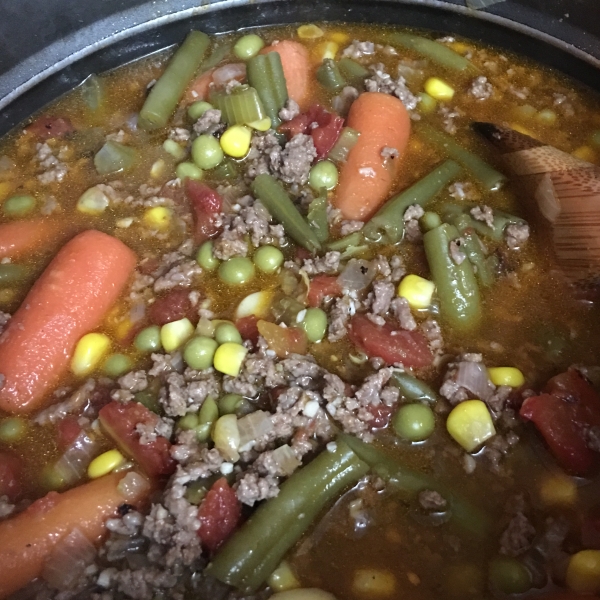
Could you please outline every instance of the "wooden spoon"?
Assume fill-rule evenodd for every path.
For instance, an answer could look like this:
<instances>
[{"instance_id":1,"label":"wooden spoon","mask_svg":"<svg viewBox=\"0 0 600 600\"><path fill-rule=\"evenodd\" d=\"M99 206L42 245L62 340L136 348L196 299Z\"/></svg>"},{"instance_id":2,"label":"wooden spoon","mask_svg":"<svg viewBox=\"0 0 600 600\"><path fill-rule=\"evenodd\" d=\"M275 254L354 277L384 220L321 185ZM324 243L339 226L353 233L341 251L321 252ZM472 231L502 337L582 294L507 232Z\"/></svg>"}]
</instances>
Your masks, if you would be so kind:
<instances>
[{"instance_id":1,"label":"wooden spoon","mask_svg":"<svg viewBox=\"0 0 600 600\"><path fill-rule=\"evenodd\" d=\"M533 217L549 231L558 265L567 279L587 291L600 290L600 168L594 164L581 160L533 138L511 129L489 123L475 122L472 127L500 151L507 170L523 192L523 199L534 213Z\"/></svg>"}]
</instances>

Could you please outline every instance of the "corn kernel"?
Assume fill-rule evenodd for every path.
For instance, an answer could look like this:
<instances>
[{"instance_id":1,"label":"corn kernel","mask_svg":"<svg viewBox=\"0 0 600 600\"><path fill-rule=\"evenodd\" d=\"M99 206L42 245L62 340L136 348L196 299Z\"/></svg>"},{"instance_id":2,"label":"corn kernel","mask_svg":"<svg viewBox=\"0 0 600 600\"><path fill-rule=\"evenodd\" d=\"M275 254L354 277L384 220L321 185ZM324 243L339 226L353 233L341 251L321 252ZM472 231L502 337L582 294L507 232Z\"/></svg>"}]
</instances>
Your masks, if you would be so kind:
<instances>
[{"instance_id":1,"label":"corn kernel","mask_svg":"<svg viewBox=\"0 0 600 600\"><path fill-rule=\"evenodd\" d=\"M87 473L90 479L95 479L108 474L125 462L125 458L118 449L112 449L100 455L92 460L88 467Z\"/></svg>"},{"instance_id":2,"label":"corn kernel","mask_svg":"<svg viewBox=\"0 0 600 600\"><path fill-rule=\"evenodd\" d=\"M166 352L171 352L179 348L193 336L195 329L194 327L187 317L179 320L168 323L162 326L160 332L160 338L163 347Z\"/></svg>"},{"instance_id":3,"label":"corn kernel","mask_svg":"<svg viewBox=\"0 0 600 600\"><path fill-rule=\"evenodd\" d=\"M583 550L571 556L567 569L566 576L566 582L568 587L573 590L580 593L595 593L600 591L600 550Z\"/></svg>"},{"instance_id":4,"label":"corn kernel","mask_svg":"<svg viewBox=\"0 0 600 600\"><path fill-rule=\"evenodd\" d=\"M223 134L220 139L220 144L224 153L235 158L243 158L249 151L252 135L251 131L249 128L242 125L235 125L228 128Z\"/></svg>"},{"instance_id":5,"label":"corn kernel","mask_svg":"<svg viewBox=\"0 0 600 600\"><path fill-rule=\"evenodd\" d=\"M243 345L233 342L227 342L219 346L215 353L213 361L215 369L225 374L235 377L239 374L243 361L248 351Z\"/></svg>"},{"instance_id":6,"label":"corn kernel","mask_svg":"<svg viewBox=\"0 0 600 600\"><path fill-rule=\"evenodd\" d=\"M316 39L323 36L324 34L323 30L317 26L313 24L299 26L297 30L298 35L301 39L310 40Z\"/></svg>"},{"instance_id":7,"label":"corn kernel","mask_svg":"<svg viewBox=\"0 0 600 600\"><path fill-rule=\"evenodd\" d=\"M448 432L454 440L462 446L467 452L471 452L479 447L496 433L490 413L485 403L477 399L460 402L450 413L447 419L446 425Z\"/></svg>"},{"instance_id":8,"label":"corn kernel","mask_svg":"<svg viewBox=\"0 0 600 600\"><path fill-rule=\"evenodd\" d=\"M540 486L539 493L541 501L546 507L566 507L573 506L577 500L577 487L572 478L562 474L554 474L545 477Z\"/></svg>"},{"instance_id":9,"label":"corn kernel","mask_svg":"<svg viewBox=\"0 0 600 600\"><path fill-rule=\"evenodd\" d=\"M436 100L444 101L448 101L453 98L455 91L448 83L436 77L432 77L427 80L424 85L425 91Z\"/></svg>"},{"instance_id":10,"label":"corn kernel","mask_svg":"<svg viewBox=\"0 0 600 600\"><path fill-rule=\"evenodd\" d=\"M456 52L463 55L467 53L470 49L470 48L466 43L456 41L450 44L449 43L449 47Z\"/></svg>"},{"instance_id":11,"label":"corn kernel","mask_svg":"<svg viewBox=\"0 0 600 600\"><path fill-rule=\"evenodd\" d=\"M115 336L120 340L124 340L130 332L133 326L133 322L128 318L126 318L119 322L115 329Z\"/></svg>"},{"instance_id":12,"label":"corn kernel","mask_svg":"<svg viewBox=\"0 0 600 600\"><path fill-rule=\"evenodd\" d=\"M396 581L395 576L391 572L378 569L358 569L354 574L352 587L355 595L362 597L383 598L388 597L394 594L396 587Z\"/></svg>"},{"instance_id":13,"label":"corn kernel","mask_svg":"<svg viewBox=\"0 0 600 600\"><path fill-rule=\"evenodd\" d=\"M152 164L150 171L150 175L153 179L157 179L161 177L164 173L166 169L166 162L162 159L158 159Z\"/></svg>"},{"instance_id":14,"label":"corn kernel","mask_svg":"<svg viewBox=\"0 0 600 600\"><path fill-rule=\"evenodd\" d=\"M495 386L507 386L517 388L521 386L525 383L525 379L521 371L514 367L493 367L487 369L489 378Z\"/></svg>"},{"instance_id":15,"label":"corn kernel","mask_svg":"<svg viewBox=\"0 0 600 600\"><path fill-rule=\"evenodd\" d=\"M143 218L144 223L150 228L160 230L165 230L170 227L172 216L172 210L163 206L157 206L147 209L145 212Z\"/></svg>"},{"instance_id":16,"label":"corn kernel","mask_svg":"<svg viewBox=\"0 0 600 600\"><path fill-rule=\"evenodd\" d=\"M266 131L271 128L272 123L270 117L266 117L262 119L248 123L248 126L258 131Z\"/></svg>"},{"instance_id":17,"label":"corn kernel","mask_svg":"<svg viewBox=\"0 0 600 600\"><path fill-rule=\"evenodd\" d=\"M84 376L92 372L98 366L100 362L110 349L111 343L110 339L107 335L99 333L90 333L83 336L77 344L71 362L71 369L74 374L78 376Z\"/></svg>"},{"instance_id":18,"label":"corn kernel","mask_svg":"<svg viewBox=\"0 0 600 600\"><path fill-rule=\"evenodd\" d=\"M348 42L350 38L349 39L349 35L343 32L337 31L338 32L333 32L328 35L330 39L338 44L344 44Z\"/></svg>"},{"instance_id":19,"label":"corn kernel","mask_svg":"<svg viewBox=\"0 0 600 600\"><path fill-rule=\"evenodd\" d=\"M291 589L295 589L300 587L300 583L291 568L287 561L283 560L271 575L268 580L269 586L276 592L282 592Z\"/></svg>"},{"instance_id":20,"label":"corn kernel","mask_svg":"<svg viewBox=\"0 0 600 600\"><path fill-rule=\"evenodd\" d=\"M409 274L402 279L398 287L398 296L404 298L408 301L410 308L423 309L430 306L435 288L435 283L413 274Z\"/></svg>"},{"instance_id":21,"label":"corn kernel","mask_svg":"<svg viewBox=\"0 0 600 600\"><path fill-rule=\"evenodd\" d=\"M320 43L314 48L313 55L319 63L326 59L334 60L336 56L339 49L339 45L333 41L325 41Z\"/></svg>"},{"instance_id":22,"label":"corn kernel","mask_svg":"<svg viewBox=\"0 0 600 600\"><path fill-rule=\"evenodd\" d=\"M535 134L529 129L518 123L511 123L510 126L513 129L518 132L533 138L535 138Z\"/></svg>"},{"instance_id":23,"label":"corn kernel","mask_svg":"<svg viewBox=\"0 0 600 600\"><path fill-rule=\"evenodd\" d=\"M584 161L593 163L596 159L596 154L593 149L589 146L582 146L573 151L572 155L577 158Z\"/></svg>"}]
</instances>

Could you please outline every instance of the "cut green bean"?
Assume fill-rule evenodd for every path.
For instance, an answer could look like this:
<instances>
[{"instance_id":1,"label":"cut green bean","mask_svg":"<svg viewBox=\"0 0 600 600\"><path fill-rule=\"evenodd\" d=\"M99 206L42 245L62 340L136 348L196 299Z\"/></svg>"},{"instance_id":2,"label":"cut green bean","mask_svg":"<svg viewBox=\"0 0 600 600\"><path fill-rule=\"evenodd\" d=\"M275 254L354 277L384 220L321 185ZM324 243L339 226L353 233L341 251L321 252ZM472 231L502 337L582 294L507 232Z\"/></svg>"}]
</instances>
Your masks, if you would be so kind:
<instances>
[{"instance_id":1,"label":"cut green bean","mask_svg":"<svg viewBox=\"0 0 600 600\"><path fill-rule=\"evenodd\" d=\"M191 31L170 60L164 72L152 88L140 112L139 124L145 129L150 130L165 126L176 107L185 90L191 81L202 61L210 42L210 38L205 34L199 31Z\"/></svg>"},{"instance_id":2,"label":"cut green bean","mask_svg":"<svg viewBox=\"0 0 600 600\"><path fill-rule=\"evenodd\" d=\"M400 243L404 234L404 213L408 207L415 204L424 205L436 195L453 179L458 175L461 169L455 161L447 160L416 183L387 202L372 218L365 226L362 232L367 241L390 244Z\"/></svg>"},{"instance_id":3,"label":"cut green bean","mask_svg":"<svg viewBox=\"0 0 600 600\"><path fill-rule=\"evenodd\" d=\"M388 36L387 41L393 45L397 45L415 52L427 58L437 65L453 70L462 72L469 71L473 72L477 71L476 67L467 59L441 43L419 36L413 34L403 33L393 33Z\"/></svg>"},{"instance_id":4,"label":"cut green bean","mask_svg":"<svg viewBox=\"0 0 600 600\"><path fill-rule=\"evenodd\" d=\"M490 287L495 281L494 273L491 269L486 256L483 245L479 237L475 231L471 226L471 220L466 214L459 214L451 222L458 230L462 238L461 249L473 266L477 278L480 284L485 287Z\"/></svg>"},{"instance_id":5,"label":"cut green bean","mask_svg":"<svg viewBox=\"0 0 600 600\"><path fill-rule=\"evenodd\" d=\"M347 83L340 71L337 64L331 59L325 59L316 72L316 77L320 84L327 90L332 92L336 92L342 89Z\"/></svg>"},{"instance_id":6,"label":"cut green bean","mask_svg":"<svg viewBox=\"0 0 600 600\"><path fill-rule=\"evenodd\" d=\"M327 245L327 249L333 251L343 251L351 247L355 247L360 245L363 240L363 235L359 232L354 232L343 237L328 243Z\"/></svg>"},{"instance_id":7,"label":"cut green bean","mask_svg":"<svg viewBox=\"0 0 600 600\"><path fill-rule=\"evenodd\" d=\"M315 233L300 213L283 187L275 178L268 174L260 174L255 179L251 186L253 192L272 216L283 226L285 230L295 242L312 252L320 250L321 245Z\"/></svg>"},{"instance_id":8,"label":"cut green bean","mask_svg":"<svg viewBox=\"0 0 600 600\"><path fill-rule=\"evenodd\" d=\"M256 55L247 62L247 76L249 84L258 91L267 115L271 120L273 128L277 127L281 122L278 115L279 111L283 108L288 99L287 87L280 56L277 52L268 52L270 53Z\"/></svg>"},{"instance_id":9,"label":"cut green bean","mask_svg":"<svg viewBox=\"0 0 600 600\"><path fill-rule=\"evenodd\" d=\"M479 291L472 264L467 260L463 260L459 265L454 261L450 253L450 243L459 237L459 233L455 226L445 223L424 234L423 238L425 251L432 277L435 284L440 302L441 315L452 326L457 330L464 331L472 330L479 324L481 316L481 303Z\"/></svg>"},{"instance_id":10,"label":"cut green bean","mask_svg":"<svg viewBox=\"0 0 600 600\"><path fill-rule=\"evenodd\" d=\"M438 214L430 211L426 211L423 215L420 220L420 225L424 231L428 231L440 225L442 221Z\"/></svg>"},{"instance_id":11,"label":"cut green bean","mask_svg":"<svg viewBox=\"0 0 600 600\"><path fill-rule=\"evenodd\" d=\"M341 74L348 82L352 86L360 88L363 86L365 79L372 74L364 67L357 62L349 58L342 58L338 63L338 67Z\"/></svg>"},{"instance_id":12,"label":"cut green bean","mask_svg":"<svg viewBox=\"0 0 600 600\"><path fill-rule=\"evenodd\" d=\"M307 215L307 221L319 242L326 242L329 237L329 228L327 216L327 197L325 193L311 201Z\"/></svg>"},{"instance_id":13,"label":"cut green bean","mask_svg":"<svg viewBox=\"0 0 600 600\"><path fill-rule=\"evenodd\" d=\"M437 395L429 385L419 379L404 372L395 372L392 376L390 383L398 388L402 396L408 400L426 402L433 404L437 403Z\"/></svg>"},{"instance_id":14,"label":"cut green bean","mask_svg":"<svg viewBox=\"0 0 600 600\"><path fill-rule=\"evenodd\" d=\"M478 156L456 143L452 137L444 133L425 123L420 123L417 128L418 134L428 143L433 145L466 168L474 177L480 181L487 190L492 191L496 191L504 184L506 177L483 160Z\"/></svg>"},{"instance_id":15,"label":"cut green bean","mask_svg":"<svg viewBox=\"0 0 600 600\"><path fill-rule=\"evenodd\" d=\"M11 263L7 263L5 264L0 264L0 287L18 284L24 282L28 275L28 269L22 265Z\"/></svg>"},{"instance_id":16,"label":"cut green bean","mask_svg":"<svg viewBox=\"0 0 600 600\"><path fill-rule=\"evenodd\" d=\"M250 518L221 548L206 571L210 575L247 593L251 593L260 587L286 554L303 535L326 506L334 500L349 486L353 484L368 471L368 467L344 442L336 442L334 451L324 451L310 463L292 475L282 486L278 495L262 504Z\"/></svg>"},{"instance_id":17,"label":"cut green bean","mask_svg":"<svg viewBox=\"0 0 600 600\"><path fill-rule=\"evenodd\" d=\"M338 139L328 154L327 158L337 163L341 163L345 162L351 149L355 146L358 141L360 134L359 132L349 127L344 127Z\"/></svg>"},{"instance_id":18,"label":"cut green bean","mask_svg":"<svg viewBox=\"0 0 600 600\"><path fill-rule=\"evenodd\" d=\"M467 226L472 228L479 234L500 242L503 238L505 228L511 224L520 225L527 224L524 219L500 210L494 209L493 214L494 218L492 228L483 221L475 219L471 216L470 211L474 206L462 207L452 204L446 204L442 209L442 217L444 221L454 224L458 222L462 223L462 227Z\"/></svg>"},{"instance_id":19,"label":"cut green bean","mask_svg":"<svg viewBox=\"0 0 600 600\"><path fill-rule=\"evenodd\" d=\"M221 111L223 120L229 125L242 125L261 120L265 117L266 113L258 93L256 89L246 85L237 86L230 94L223 91L212 93L210 98L213 105Z\"/></svg>"}]
</instances>

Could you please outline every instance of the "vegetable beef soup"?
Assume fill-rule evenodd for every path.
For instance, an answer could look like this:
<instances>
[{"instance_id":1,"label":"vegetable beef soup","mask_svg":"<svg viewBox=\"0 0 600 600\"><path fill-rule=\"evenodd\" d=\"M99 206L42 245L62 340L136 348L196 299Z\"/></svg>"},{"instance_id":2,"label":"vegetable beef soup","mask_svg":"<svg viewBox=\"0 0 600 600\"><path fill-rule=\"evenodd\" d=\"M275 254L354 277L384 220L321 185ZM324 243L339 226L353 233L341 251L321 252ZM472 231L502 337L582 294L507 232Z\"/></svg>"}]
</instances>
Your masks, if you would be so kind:
<instances>
[{"instance_id":1,"label":"vegetable beef soup","mask_svg":"<svg viewBox=\"0 0 600 600\"><path fill-rule=\"evenodd\" d=\"M586 259L594 208L575 214L573 191L585 174L588 192L600 179L600 101L596 95L546 68L469 41L393 29L327 24L309 24L211 38L193 30L179 47L105 74L95 75L1 141L0 155L0 599L168 599L395 600L540 598L569 600L600 593L600 326L593 259Z\"/></svg>"}]
</instances>

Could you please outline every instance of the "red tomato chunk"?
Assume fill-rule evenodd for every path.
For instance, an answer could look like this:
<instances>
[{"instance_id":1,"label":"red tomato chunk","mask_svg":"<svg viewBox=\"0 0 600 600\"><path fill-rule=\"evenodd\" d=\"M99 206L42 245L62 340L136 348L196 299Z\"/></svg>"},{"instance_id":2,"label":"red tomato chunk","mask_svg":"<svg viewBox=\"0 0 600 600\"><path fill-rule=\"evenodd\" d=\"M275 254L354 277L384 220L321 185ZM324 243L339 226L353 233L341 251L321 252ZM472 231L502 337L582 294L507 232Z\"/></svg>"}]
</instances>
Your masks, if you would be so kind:
<instances>
[{"instance_id":1,"label":"red tomato chunk","mask_svg":"<svg viewBox=\"0 0 600 600\"><path fill-rule=\"evenodd\" d=\"M222 211L223 203L221 196L215 191L207 185L188 179L185 183L185 190L188 198L191 204L194 223L194 238L197 243L201 243L217 235L220 230L220 220L219 215Z\"/></svg>"},{"instance_id":2,"label":"red tomato chunk","mask_svg":"<svg viewBox=\"0 0 600 600\"><path fill-rule=\"evenodd\" d=\"M148 312L148 316L151 323L161 326L167 323L179 320L186 317L191 321L195 323L198 319L197 312L195 311L189 298L189 291L185 289L177 289L171 291L164 296L157 298L155 302L151 305Z\"/></svg>"},{"instance_id":3,"label":"red tomato chunk","mask_svg":"<svg viewBox=\"0 0 600 600\"><path fill-rule=\"evenodd\" d=\"M337 277L338 276L318 275L311 280L308 292L307 299L309 306L314 307L319 307L324 299L328 296L337 297L342 295L342 290Z\"/></svg>"},{"instance_id":4,"label":"red tomato chunk","mask_svg":"<svg viewBox=\"0 0 600 600\"><path fill-rule=\"evenodd\" d=\"M225 478L221 478L214 483L199 508L198 513L198 518L200 522L198 533L205 548L213 553L229 538L238 525L241 515L241 506L234 491L229 485Z\"/></svg>"},{"instance_id":5,"label":"red tomato chunk","mask_svg":"<svg viewBox=\"0 0 600 600\"><path fill-rule=\"evenodd\" d=\"M21 492L21 486L20 479L23 465L18 457L8 452L0 452L0 496L7 496L10 502L14 502L19 496Z\"/></svg>"}]
</instances>

